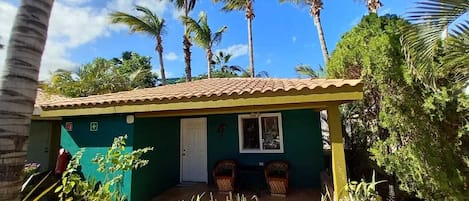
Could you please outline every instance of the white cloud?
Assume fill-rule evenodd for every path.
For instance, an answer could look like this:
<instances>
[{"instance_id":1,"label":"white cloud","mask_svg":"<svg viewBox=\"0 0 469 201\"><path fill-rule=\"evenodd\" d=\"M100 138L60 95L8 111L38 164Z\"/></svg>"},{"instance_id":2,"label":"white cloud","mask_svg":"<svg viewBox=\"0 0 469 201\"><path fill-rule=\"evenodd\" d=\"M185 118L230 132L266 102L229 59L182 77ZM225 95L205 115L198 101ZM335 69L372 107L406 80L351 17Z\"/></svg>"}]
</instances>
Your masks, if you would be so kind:
<instances>
[{"instance_id":1,"label":"white cloud","mask_svg":"<svg viewBox=\"0 0 469 201\"><path fill-rule=\"evenodd\" d=\"M220 51L231 54L233 56L231 57L232 59L245 55L249 54L248 53L248 45L244 44L235 44L237 45L233 45L227 48L221 49L216 50L215 52L220 52Z\"/></svg>"},{"instance_id":2,"label":"white cloud","mask_svg":"<svg viewBox=\"0 0 469 201\"><path fill-rule=\"evenodd\" d=\"M179 9L175 8L177 9L173 9L172 15L173 19L178 20L180 20L180 17L184 15L184 11L183 9Z\"/></svg>"},{"instance_id":3,"label":"white cloud","mask_svg":"<svg viewBox=\"0 0 469 201\"><path fill-rule=\"evenodd\" d=\"M177 60L178 59L178 55L177 54L173 52L170 52L164 55L164 59L171 61Z\"/></svg>"},{"instance_id":4,"label":"white cloud","mask_svg":"<svg viewBox=\"0 0 469 201\"><path fill-rule=\"evenodd\" d=\"M170 4L169 0L161 0L163 1L157 0L113 0L107 4L107 7L111 12L118 11L124 12L132 14L137 14L137 12L134 8L135 5L143 6L148 8L157 14L157 15L162 16L168 8L169 8Z\"/></svg>"},{"instance_id":5,"label":"white cloud","mask_svg":"<svg viewBox=\"0 0 469 201\"><path fill-rule=\"evenodd\" d=\"M296 43L297 39L296 35L295 37L294 35L292 38L292 43Z\"/></svg>"},{"instance_id":6,"label":"white cloud","mask_svg":"<svg viewBox=\"0 0 469 201\"><path fill-rule=\"evenodd\" d=\"M110 36L113 32L125 29L125 26L119 25L110 25L108 19L108 14L113 11L117 10L126 12L135 13L133 9L134 5L140 5L148 7L159 15L163 15L166 10L170 8L170 4L169 0L157 1L159 0L113 0L108 3L105 8L96 8L89 5L90 0L59 0L54 3L50 21L47 41L41 64L41 69L39 79L43 80L48 78L49 74L59 68L66 69L71 69L78 65L70 59L70 52L75 49L103 37ZM6 2L0 1L0 35L2 44L8 45L8 39L16 12L17 7L12 4ZM0 50L0 72L2 71L6 54L6 49Z\"/></svg>"}]
</instances>

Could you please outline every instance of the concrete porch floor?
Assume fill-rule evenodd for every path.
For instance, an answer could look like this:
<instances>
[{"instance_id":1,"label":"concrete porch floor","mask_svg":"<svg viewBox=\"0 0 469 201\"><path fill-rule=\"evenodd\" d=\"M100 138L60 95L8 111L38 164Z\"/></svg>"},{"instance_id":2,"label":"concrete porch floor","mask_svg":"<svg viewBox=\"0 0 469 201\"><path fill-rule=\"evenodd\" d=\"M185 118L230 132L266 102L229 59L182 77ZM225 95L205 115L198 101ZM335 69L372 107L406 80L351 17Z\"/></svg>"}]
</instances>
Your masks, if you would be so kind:
<instances>
[{"instance_id":1,"label":"concrete porch floor","mask_svg":"<svg viewBox=\"0 0 469 201\"><path fill-rule=\"evenodd\" d=\"M213 194L214 200L221 201L226 201L227 193L219 193L216 188L216 187L205 184L194 184L190 185L182 185L176 186L164 192L160 195L151 200L154 201L191 201L191 196L205 192L202 201L210 201L210 192L214 193ZM259 201L320 201L321 195L319 189L289 189L289 194L285 197L279 197L271 196L269 192L266 190L255 193L253 192L245 191L239 192L244 194L248 201L250 201L252 196L255 194L257 195ZM235 196L233 193L233 197Z\"/></svg>"}]
</instances>

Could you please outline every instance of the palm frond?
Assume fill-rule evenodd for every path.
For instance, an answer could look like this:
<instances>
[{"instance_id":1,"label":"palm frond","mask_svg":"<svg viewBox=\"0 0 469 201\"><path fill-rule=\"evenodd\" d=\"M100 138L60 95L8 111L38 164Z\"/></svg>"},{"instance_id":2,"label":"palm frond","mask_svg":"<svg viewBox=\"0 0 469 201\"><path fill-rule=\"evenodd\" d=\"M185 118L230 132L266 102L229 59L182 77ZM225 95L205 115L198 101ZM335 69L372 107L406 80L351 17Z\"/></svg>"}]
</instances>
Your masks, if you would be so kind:
<instances>
[{"instance_id":1,"label":"palm frond","mask_svg":"<svg viewBox=\"0 0 469 201\"><path fill-rule=\"evenodd\" d=\"M255 77L259 77L268 78L269 77L269 73L266 71L262 71L258 72L255 76Z\"/></svg>"},{"instance_id":2,"label":"palm frond","mask_svg":"<svg viewBox=\"0 0 469 201\"><path fill-rule=\"evenodd\" d=\"M317 78L318 76L316 72L310 67L312 66L300 64L295 67L296 74L306 76L312 78Z\"/></svg>"},{"instance_id":3,"label":"palm frond","mask_svg":"<svg viewBox=\"0 0 469 201\"><path fill-rule=\"evenodd\" d=\"M212 0L216 3L220 2L224 3L224 6L222 8L223 11L228 11L226 12L237 10L246 10L247 6L249 1L253 2L253 0Z\"/></svg>"},{"instance_id":4,"label":"palm frond","mask_svg":"<svg viewBox=\"0 0 469 201\"><path fill-rule=\"evenodd\" d=\"M467 20L459 24L454 28L454 32L451 34L446 42L447 50L446 49L447 54L443 57L444 63L447 68L444 68L452 72L453 77L451 78L453 81L457 81L468 82L469 80L469 72L468 68L469 64L469 22Z\"/></svg>"},{"instance_id":5,"label":"palm frond","mask_svg":"<svg viewBox=\"0 0 469 201\"><path fill-rule=\"evenodd\" d=\"M227 30L228 27L226 26L224 26L221 28L216 32L212 35L211 47L212 46L214 46L220 43L221 42L223 33Z\"/></svg>"},{"instance_id":6,"label":"palm frond","mask_svg":"<svg viewBox=\"0 0 469 201\"><path fill-rule=\"evenodd\" d=\"M203 21L199 20L197 21L194 19L190 17L182 16L181 18L186 25L187 29L186 28L187 33L193 33L193 40L201 47L205 49L209 48L210 43L211 39L210 32L207 32L207 30L203 28ZM198 17L203 19L203 15Z\"/></svg>"},{"instance_id":7,"label":"palm frond","mask_svg":"<svg viewBox=\"0 0 469 201\"><path fill-rule=\"evenodd\" d=\"M175 7L179 9L184 9L186 6L185 4L187 3L187 7L188 11L192 11L195 7L195 5L197 1L198 0L171 0L169 1L173 2ZM162 1L164 0L159 0Z\"/></svg>"},{"instance_id":8,"label":"palm frond","mask_svg":"<svg viewBox=\"0 0 469 201\"><path fill-rule=\"evenodd\" d=\"M401 40L408 64L410 65L414 73L416 73L420 79L426 79L432 82L438 72L432 70L436 58L441 51L441 41L446 38L441 34L446 32L452 35L453 41L465 41L460 37L464 37L463 33L468 29L467 21L459 20L462 16L468 13L469 9L469 1L465 0L423 0L416 3L417 5L413 10L408 13L406 18L414 24L405 28L404 35ZM444 41L443 49L450 49L455 44ZM460 51L463 49L453 49ZM465 59L467 56L463 56ZM457 54L453 52L452 54Z\"/></svg>"},{"instance_id":9,"label":"palm frond","mask_svg":"<svg viewBox=\"0 0 469 201\"><path fill-rule=\"evenodd\" d=\"M221 41L223 32L228 28L225 26L221 28L216 32L212 34L211 28L209 27L208 22L207 16L205 12L200 12L199 17L200 18L196 21L194 18L182 16L181 18L186 25L187 29L186 28L187 33L192 33L194 41L201 47L205 49L208 49L217 44Z\"/></svg>"},{"instance_id":10,"label":"palm frond","mask_svg":"<svg viewBox=\"0 0 469 201\"><path fill-rule=\"evenodd\" d=\"M136 6L136 10L143 13L144 15L140 17L131 15L123 12L114 12L110 14L111 23L118 23L128 25L131 33L137 32L144 33L152 37L156 37L158 35L165 33L165 22L163 18L159 18L157 15L147 8L142 6Z\"/></svg>"}]
</instances>

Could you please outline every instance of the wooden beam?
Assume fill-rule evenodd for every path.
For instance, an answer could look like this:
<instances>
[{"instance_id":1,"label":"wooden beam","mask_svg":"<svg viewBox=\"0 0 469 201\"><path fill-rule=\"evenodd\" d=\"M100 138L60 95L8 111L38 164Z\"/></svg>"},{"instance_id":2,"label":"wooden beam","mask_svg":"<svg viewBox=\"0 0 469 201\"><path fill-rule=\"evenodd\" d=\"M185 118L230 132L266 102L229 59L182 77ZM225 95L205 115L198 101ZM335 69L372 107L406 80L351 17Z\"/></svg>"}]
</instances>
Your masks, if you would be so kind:
<instances>
[{"instance_id":1,"label":"wooden beam","mask_svg":"<svg viewBox=\"0 0 469 201\"><path fill-rule=\"evenodd\" d=\"M328 114L328 120L330 136L332 156L332 170L333 174L334 196L334 201L340 200L344 195L344 188L346 184L347 180L345 157L343 141L342 130L342 123L340 113L338 108L338 104L334 104L329 106L327 110Z\"/></svg>"}]
</instances>

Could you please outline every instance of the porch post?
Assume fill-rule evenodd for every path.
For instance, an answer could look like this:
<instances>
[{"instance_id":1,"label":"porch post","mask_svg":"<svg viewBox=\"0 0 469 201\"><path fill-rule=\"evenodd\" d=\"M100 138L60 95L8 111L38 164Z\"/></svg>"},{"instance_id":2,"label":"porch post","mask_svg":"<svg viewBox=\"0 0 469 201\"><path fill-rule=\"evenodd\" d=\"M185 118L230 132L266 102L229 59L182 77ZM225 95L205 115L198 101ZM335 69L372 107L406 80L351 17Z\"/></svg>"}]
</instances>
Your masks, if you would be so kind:
<instances>
[{"instance_id":1,"label":"porch post","mask_svg":"<svg viewBox=\"0 0 469 201\"><path fill-rule=\"evenodd\" d=\"M337 104L329 105L327 109L328 115L328 120L329 128L332 153L332 171L333 175L334 197L334 201L338 201L344 195L343 191L347 181L346 167L344 149L343 141L342 136L342 127L341 118Z\"/></svg>"}]
</instances>

